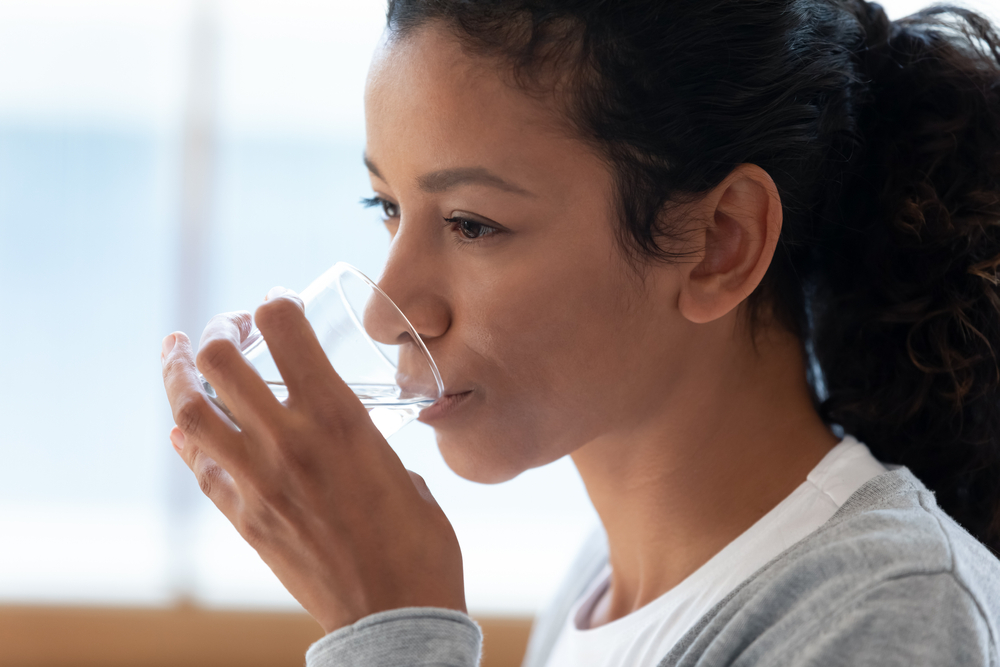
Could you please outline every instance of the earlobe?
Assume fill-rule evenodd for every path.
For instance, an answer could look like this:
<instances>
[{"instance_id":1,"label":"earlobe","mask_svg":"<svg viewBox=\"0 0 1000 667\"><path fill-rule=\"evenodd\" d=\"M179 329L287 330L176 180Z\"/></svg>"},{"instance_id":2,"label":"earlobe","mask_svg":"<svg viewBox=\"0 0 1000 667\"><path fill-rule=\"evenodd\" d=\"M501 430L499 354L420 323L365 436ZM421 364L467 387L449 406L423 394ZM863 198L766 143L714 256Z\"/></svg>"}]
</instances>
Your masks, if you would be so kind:
<instances>
[{"instance_id":1,"label":"earlobe","mask_svg":"<svg viewBox=\"0 0 1000 667\"><path fill-rule=\"evenodd\" d=\"M736 309L761 282L773 258L782 224L782 208L777 189L767 172L755 165L743 164L734 169L721 184L702 198L698 218L707 222L701 232L701 247L696 261L688 268L678 301L678 307L684 317L693 323L706 323L717 319Z\"/></svg>"}]
</instances>

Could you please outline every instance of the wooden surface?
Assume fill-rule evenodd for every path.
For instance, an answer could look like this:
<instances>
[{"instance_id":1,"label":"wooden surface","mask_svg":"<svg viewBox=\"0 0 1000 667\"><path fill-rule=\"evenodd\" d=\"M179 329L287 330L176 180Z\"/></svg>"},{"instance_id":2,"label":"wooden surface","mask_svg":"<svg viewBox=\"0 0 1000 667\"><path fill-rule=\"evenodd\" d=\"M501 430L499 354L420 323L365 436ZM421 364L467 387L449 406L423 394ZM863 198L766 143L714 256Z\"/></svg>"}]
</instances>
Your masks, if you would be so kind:
<instances>
[{"instance_id":1,"label":"wooden surface","mask_svg":"<svg viewBox=\"0 0 1000 667\"><path fill-rule=\"evenodd\" d=\"M0 667L262 667L302 667L306 648L323 634L321 628L306 614L218 611L189 607L165 609L80 608L8 606L0 608ZM485 635L482 667L515 667L520 664L530 627L530 619L477 617Z\"/></svg>"}]
</instances>

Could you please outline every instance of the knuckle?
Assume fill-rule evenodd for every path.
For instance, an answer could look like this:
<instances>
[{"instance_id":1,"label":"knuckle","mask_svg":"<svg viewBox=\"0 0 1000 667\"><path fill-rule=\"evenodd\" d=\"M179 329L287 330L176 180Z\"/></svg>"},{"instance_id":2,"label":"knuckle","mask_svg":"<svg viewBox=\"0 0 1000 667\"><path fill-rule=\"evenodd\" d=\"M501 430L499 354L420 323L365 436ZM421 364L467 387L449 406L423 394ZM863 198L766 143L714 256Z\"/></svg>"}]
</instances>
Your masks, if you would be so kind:
<instances>
[{"instance_id":1,"label":"knuckle","mask_svg":"<svg viewBox=\"0 0 1000 667\"><path fill-rule=\"evenodd\" d=\"M171 355L163 362L162 371L164 382L168 381L170 377L183 372L186 370L186 362L184 358L179 356Z\"/></svg>"},{"instance_id":2,"label":"knuckle","mask_svg":"<svg viewBox=\"0 0 1000 667\"><path fill-rule=\"evenodd\" d=\"M284 503L287 495L281 482L274 474L259 476L255 481L254 485L258 495L263 503L270 507L281 507Z\"/></svg>"},{"instance_id":3,"label":"knuckle","mask_svg":"<svg viewBox=\"0 0 1000 667\"><path fill-rule=\"evenodd\" d=\"M204 343L199 350L196 359L196 364L199 370L203 373L210 373L225 367L230 363L234 353L238 355L239 351L231 341L224 338L211 338Z\"/></svg>"},{"instance_id":4,"label":"knuckle","mask_svg":"<svg viewBox=\"0 0 1000 667\"><path fill-rule=\"evenodd\" d=\"M308 448L299 446L295 439L287 434L281 434L276 438L274 450L279 468L294 477L300 478L314 469L315 459Z\"/></svg>"},{"instance_id":5,"label":"knuckle","mask_svg":"<svg viewBox=\"0 0 1000 667\"><path fill-rule=\"evenodd\" d=\"M258 511L256 515L259 523L264 516L272 520L280 517L287 518L295 514L297 500L300 495L297 482L284 471L267 474L257 474L250 482L257 498Z\"/></svg>"},{"instance_id":6,"label":"knuckle","mask_svg":"<svg viewBox=\"0 0 1000 667\"><path fill-rule=\"evenodd\" d=\"M296 480L305 480L315 471L314 458L299 450L286 450L281 453L281 463L285 470Z\"/></svg>"},{"instance_id":7,"label":"knuckle","mask_svg":"<svg viewBox=\"0 0 1000 667\"><path fill-rule=\"evenodd\" d=\"M255 549L259 549L264 543L266 539L267 531L262 523L256 516L252 516L247 513L243 513L238 520L236 527L238 531L247 543Z\"/></svg>"},{"instance_id":8,"label":"knuckle","mask_svg":"<svg viewBox=\"0 0 1000 667\"><path fill-rule=\"evenodd\" d=\"M225 471L217 464L213 462L203 464L199 469L196 476L200 489L205 496L211 498L216 491L225 481Z\"/></svg>"},{"instance_id":9,"label":"knuckle","mask_svg":"<svg viewBox=\"0 0 1000 667\"><path fill-rule=\"evenodd\" d=\"M357 419L349 419L342 407L331 402L317 406L311 413L316 423L329 438L338 443L348 444L362 437L363 431L369 419L361 419L359 414Z\"/></svg>"},{"instance_id":10,"label":"knuckle","mask_svg":"<svg viewBox=\"0 0 1000 667\"><path fill-rule=\"evenodd\" d=\"M200 394L186 398L177 408L174 416L176 425L187 437L198 433L205 418L208 407L206 403L206 399Z\"/></svg>"}]
</instances>

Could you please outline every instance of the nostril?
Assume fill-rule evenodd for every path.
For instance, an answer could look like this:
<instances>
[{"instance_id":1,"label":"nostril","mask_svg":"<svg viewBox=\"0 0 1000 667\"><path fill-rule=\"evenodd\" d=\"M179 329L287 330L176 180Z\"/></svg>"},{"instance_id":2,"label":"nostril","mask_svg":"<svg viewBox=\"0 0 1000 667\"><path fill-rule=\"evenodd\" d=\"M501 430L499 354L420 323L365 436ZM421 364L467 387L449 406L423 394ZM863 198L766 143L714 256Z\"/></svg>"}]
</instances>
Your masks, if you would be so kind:
<instances>
[{"instance_id":1,"label":"nostril","mask_svg":"<svg viewBox=\"0 0 1000 667\"><path fill-rule=\"evenodd\" d=\"M409 331L404 331L398 336L396 344L399 345L404 345L415 342Z\"/></svg>"}]
</instances>

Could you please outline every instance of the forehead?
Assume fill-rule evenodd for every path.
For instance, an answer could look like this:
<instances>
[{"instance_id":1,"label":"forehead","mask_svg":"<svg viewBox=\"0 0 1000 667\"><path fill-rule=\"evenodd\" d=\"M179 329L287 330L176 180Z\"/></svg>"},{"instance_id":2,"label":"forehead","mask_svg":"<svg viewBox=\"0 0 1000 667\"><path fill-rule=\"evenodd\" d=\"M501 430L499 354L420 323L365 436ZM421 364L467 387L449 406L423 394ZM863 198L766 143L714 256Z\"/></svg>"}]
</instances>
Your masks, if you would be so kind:
<instances>
[{"instance_id":1,"label":"forehead","mask_svg":"<svg viewBox=\"0 0 1000 667\"><path fill-rule=\"evenodd\" d=\"M420 153L426 161L459 161L464 158L489 156L494 163L513 160L516 156L528 160L553 157L553 153L589 153L588 146L572 133L553 96L527 94L515 86L498 61L467 53L456 38L443 26L432 23L400 38L385 37L374 55L367 82L365 99L369 154L376 158L404 147L410 152Z\"/></svg>"}]
</instances>

